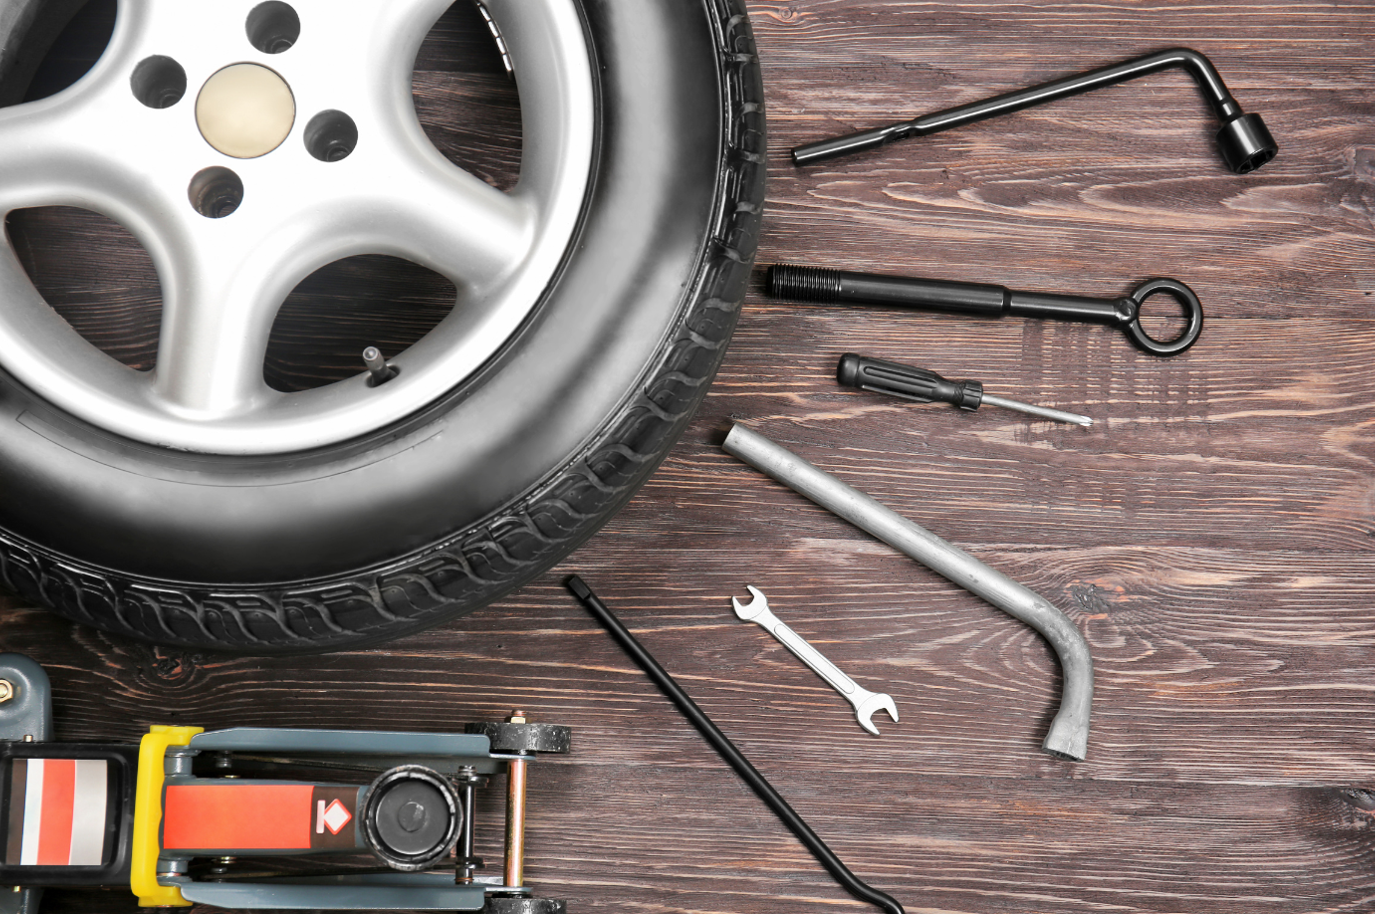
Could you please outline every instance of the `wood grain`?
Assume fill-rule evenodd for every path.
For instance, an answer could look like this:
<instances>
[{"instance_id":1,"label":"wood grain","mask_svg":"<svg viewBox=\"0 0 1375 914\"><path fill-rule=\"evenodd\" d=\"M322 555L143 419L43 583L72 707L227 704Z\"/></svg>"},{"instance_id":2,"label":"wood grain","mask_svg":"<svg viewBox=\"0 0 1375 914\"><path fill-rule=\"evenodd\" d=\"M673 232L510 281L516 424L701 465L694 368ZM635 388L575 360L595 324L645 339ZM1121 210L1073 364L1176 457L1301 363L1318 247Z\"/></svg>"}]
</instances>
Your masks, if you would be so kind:
<instances>
[{"instance_id":1,"label":"wood grain","mask_svg":"<svg viewBox=\"0 0 1375 914\"><path fill-rule=\"evenodd\" d=\"M231 658L121 642L0 595L0 648L28 653L50 669L60 738L134 740L151 723L448 729L524 707L575 729L574 752L534 770L530 880L579 911L771 912L861 907L836 887L561 588L563 574L580 572L854 870L916 911L1364 912L1375 893L1375 730L1375 194L1375 9L1370 2L1209 4L776 0L750 3L766 77L774 167L760 262L805 262L1100 296L1120 295L1148 276L1171 275L1196 289L1209 316L1200 344L1181 358L1151 359L1110 328L797 305L750 293L728 359L695 423L633 503L559 568L495 607L377 650L303 659ZM1060 690L1052 652L1027 628L720 452L718 443L733 420L757 429L1050 598L1085 631L1098 683L1088 761L1075 766L1038 751ZM1253 176L1229 175L1213 155L1211 117L1183 74L1170 73L803 171L785 163L794 144L919 114L1176 43L1209 53L1243 107L1264 114L1281 155ZM521 136L512 91L470 13L456 7L429 41L416 72L417 101L443 151L501 187L515 178ZM991 393L1091 414L1090 430L1030 421L1011 413L914 406L837 388L831 374L843 351L873 354L983 381ZM351 363L356 335L413 332L444 297L403 278L417 309L393 321L354 312L311 343L311 310L347 300L351 279L324 277L283 342L282 365L313 383ZM864 686L893 693L903 718L874 739L858 729L847 704L764 633L732 618L728 597L761 587L778 613ZM56 259L49 273L90 328L149 358L152 336L132 303L146 279L97 289ZM132 911L128 896L67 891L49 897L52 911ZM130 262L89 234L76 237L100 265Z\"/></svg>"}]
</instances>

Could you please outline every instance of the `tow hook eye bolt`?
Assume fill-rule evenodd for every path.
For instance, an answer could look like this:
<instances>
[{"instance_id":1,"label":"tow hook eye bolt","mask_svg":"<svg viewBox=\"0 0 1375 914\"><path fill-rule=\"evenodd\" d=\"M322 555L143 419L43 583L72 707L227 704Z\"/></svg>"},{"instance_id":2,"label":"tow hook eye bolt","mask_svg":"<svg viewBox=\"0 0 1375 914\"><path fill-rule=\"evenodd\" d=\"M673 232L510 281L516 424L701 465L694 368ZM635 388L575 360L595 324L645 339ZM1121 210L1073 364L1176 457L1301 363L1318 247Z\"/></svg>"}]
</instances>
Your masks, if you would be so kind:
<instances>
[{"instance_id":1,"label":"tow hook eye bolt","mask_svg":"<svg viewBox=\"0 0 1375 914\"><path fill-rule=\"evenodd\" d=\"M998 285L869 274L819 267L777 264L767 270L767 291L772 296L826 304L872 305L971 314L1000 319L1003 315L1105 324L1119 328L1141 350L1160 357L1175 356L1189 349L1198 340L1203 324L1203 308L1196 294L1186 285L1170 278L1154 278L1141 283L1129 295L1113 299L1010 290ZM1184 328L1173 340L1158 340L1148 334L1141 324L1142 307L1147 299L1161 293L1174 299L1182 309Z\"/></svg>"},{"instance_id":2,"label":"tow hook eye bolt","mask_svg":"<svg viewBox=\"0 0 1375 914\"><path fill-rule=\"evenodd\" d=\"M796 147L791 151L795 165L802 166L877 147L895 140L924 136L1053 101L1171 68L1181 67L1189 71L1222 125L1216 136L1220 155L1231 170L1241 175L1256 170L1274 158L1278 146L1259 115L1244 113L1207 57L1189 48L1172 48L969 104L881 127Z\"/></svg>"}]
</instances>

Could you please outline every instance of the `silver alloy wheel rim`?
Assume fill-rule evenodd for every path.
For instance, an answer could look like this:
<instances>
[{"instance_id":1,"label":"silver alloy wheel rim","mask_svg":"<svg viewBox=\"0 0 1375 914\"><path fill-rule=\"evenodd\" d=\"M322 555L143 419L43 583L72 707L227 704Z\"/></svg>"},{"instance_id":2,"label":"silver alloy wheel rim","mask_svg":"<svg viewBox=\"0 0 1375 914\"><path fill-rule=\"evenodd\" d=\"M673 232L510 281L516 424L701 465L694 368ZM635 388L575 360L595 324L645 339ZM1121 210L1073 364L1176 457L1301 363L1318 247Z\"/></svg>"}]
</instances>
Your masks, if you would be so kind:
<instances>
[{"instance_id":1,"label":"silver alloy wheel rim","mask_svg":"<svg viewBox=\"0 0 1375 914\"><path fill-rule=\"evenodd\" d=\"M594 138L592 70L582 20L571 0L483 0L503 39L519 84L524 138L520 180L505 194L448 162L425 137L411 99L412 67L422 40L452 0L292 0L301 23L299 40L283 53L264 53L251 44L244 25L258 0L190 4L183 0L120 0L116 28L104 56L76 85L48 99L0 110L0 220L17 208L73 205L101 213L128 228L151 255L163 289L163 317L155 370L130 370L85 341L41 299L9 244L0 245L0 366L46 400L95 426L142 442L187 451L232 455L285 453L344 441L390 425L438 398L477 370L518 329L545 292L572 239L588 187ZM400 372L383 386L369 386L367 372L319 389L287 394L267 388L261 372L271 325L281 302L302 279L329 263L362 253L401 256L446 276L458 289L458 305L437 327L392 362ZM221 69L238 63L258 63L283 77L295 101L295 122L282 145L258 158L234 158L211 148L198 129L195 110L199 89ZM134 73L141 61L168 56L185 70L185 96L168 108L153 108L136 98ZM322 162L306 148L307 127L318 113L344 112L356 127L356 147L342 159ZM201 215L189 198L208 169L228 170L243 183L242 202L223 219Z\"/></svg>"}]
</instances>

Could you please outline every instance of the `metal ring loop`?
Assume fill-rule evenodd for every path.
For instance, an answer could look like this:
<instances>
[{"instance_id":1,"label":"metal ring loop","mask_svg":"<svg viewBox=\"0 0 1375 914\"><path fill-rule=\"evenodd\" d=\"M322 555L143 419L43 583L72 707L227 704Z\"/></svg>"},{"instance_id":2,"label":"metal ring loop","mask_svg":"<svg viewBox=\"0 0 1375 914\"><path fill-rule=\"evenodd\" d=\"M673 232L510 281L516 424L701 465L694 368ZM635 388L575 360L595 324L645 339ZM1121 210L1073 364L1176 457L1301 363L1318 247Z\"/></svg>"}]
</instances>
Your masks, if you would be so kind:
<instances>
[{"instance_id":1,"label":"metal ring loop","mask_svg":"<svg viewBox=\"0 0 1375 914\"><path fill-rule=\"evenodd\" d=\"M1172 356L1182 353L1194 345L1201 333L1204 317L1201 303L1197 296L1188 286L1176 280L1167 278L1153 278L1140 285L1129 295L1137 310L1131 321L1124 325L1124 331L1136 346L1149 353L1159 356ZM1183 332L1172 341L1159 341L1147 334L1140 325L1141 306L1148 297L1161 292L1170 294L1184 307L1187 323Z\"/></svg>"}]
</instances>

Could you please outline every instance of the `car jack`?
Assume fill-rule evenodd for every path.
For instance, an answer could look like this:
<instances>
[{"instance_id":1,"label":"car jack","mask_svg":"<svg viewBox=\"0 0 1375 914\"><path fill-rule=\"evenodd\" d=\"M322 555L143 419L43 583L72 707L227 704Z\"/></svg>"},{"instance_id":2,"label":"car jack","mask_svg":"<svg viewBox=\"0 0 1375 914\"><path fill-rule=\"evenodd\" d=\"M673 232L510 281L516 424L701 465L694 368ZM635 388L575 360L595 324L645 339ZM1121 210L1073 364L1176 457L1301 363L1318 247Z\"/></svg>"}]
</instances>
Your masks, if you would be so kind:
<instances>
[{"instance_id":1,"label":"car jack","mask_svg":"<svg viewBox=\"0 0 1375 914\"><path fill-rule=\"evenodd\" d=\"M482 911L486 914L563 914L565 902L533 897L523 878L526 767L542 753L567 753L572 738L569 728L529 722L521 711L500 722L467 725L465 733L381 732L243 727L205 733L200 727L154 726L138 746L50 742L52 713L49 680L39 664L19 654L0 654L0 826L4 831L0 884L16 888L0 894L0 914L35 914L43 886L131 887L142 906L179 907L202 903L230 909L400 910ZM503 769L508 776L505 864L502 876L476 876L483 862L473 856L475 791Z\"/></svg>"}]
</instances>

